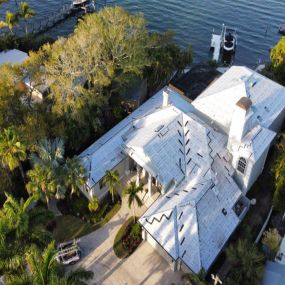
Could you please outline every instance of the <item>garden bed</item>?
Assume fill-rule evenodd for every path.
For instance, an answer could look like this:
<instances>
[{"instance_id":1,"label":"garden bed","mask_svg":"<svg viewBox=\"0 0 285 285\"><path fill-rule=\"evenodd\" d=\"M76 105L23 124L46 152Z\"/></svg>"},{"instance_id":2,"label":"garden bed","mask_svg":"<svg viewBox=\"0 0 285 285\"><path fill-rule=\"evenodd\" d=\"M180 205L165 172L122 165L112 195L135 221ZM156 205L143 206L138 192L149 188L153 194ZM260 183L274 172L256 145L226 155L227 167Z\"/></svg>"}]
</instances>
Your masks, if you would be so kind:
<instances>
[{"instance_id":1,"label":"garden bed","mask_svg":"<svg viewBox=\"0 0 285 285\"><path fill-rule=\"evenodd\" d=\"M130 217L122 226L119 230L114 240L113 249L117 257L122 258L124 258L132 254L140 244L142 241L141 231L141 227L138 223L134 223L133 217Z\"/></svg>"}]
</instances>

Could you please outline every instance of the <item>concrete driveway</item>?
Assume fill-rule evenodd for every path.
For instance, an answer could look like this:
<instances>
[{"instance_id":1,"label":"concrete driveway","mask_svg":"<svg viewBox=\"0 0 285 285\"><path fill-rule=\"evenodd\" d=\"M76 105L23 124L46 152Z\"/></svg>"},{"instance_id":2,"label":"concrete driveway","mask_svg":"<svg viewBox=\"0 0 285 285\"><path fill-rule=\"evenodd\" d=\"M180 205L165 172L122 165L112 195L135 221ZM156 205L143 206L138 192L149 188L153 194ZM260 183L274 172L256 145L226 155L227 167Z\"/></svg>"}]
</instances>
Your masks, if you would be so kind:
<instances>
[{"instance_id":1,"label":"concrete driveway","mask_svg":"<svg viewBox=\"0 0 285 285\"><path fill-rule=\"evenodd\" d=\"M94 279L88 284L121 285L135 285L139 284L144 285L162 284L165 285L173 283L179 284L181 273L172 271L169 265L147 242L143 242L135 252L130 257L123 259L117 258L113 251L113 242L116 234L123 223L130 215L130 211L127 206L126 199L123 199L122 206L119 212L103 227L92 233L81 238L80 246L82 247L83 253L83 259L72 268L73 269L80 266L87 270L90 270L94 272ZM146 209L144 206L137 211L140 216Z\"/></svg>"}]
</instances>

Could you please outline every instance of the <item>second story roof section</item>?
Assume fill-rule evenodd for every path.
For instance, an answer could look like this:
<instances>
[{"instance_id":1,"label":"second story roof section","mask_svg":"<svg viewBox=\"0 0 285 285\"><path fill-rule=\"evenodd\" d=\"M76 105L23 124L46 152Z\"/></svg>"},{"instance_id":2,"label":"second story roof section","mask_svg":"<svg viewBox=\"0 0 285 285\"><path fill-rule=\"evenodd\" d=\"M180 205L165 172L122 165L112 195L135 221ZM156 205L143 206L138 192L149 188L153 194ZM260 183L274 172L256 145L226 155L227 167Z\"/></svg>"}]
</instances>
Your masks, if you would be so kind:
<instances>
[{"instance_id":1,"label":"second story roof section","mask_svg":"<svg viewBox=\"0 0 285 285\"><path fill-rule=\"evenodd\" d=\"M164 189L168 189L170 184L174 181L176 186L182 183L185 185L190 177L204 177L204 179L211 179L211 170L214 158L218 152L225 148L227 141L227 137L215 131L210 127L206 125L194 114L190 112L185 113L173 106L169 106L134 122L133 127L124 138L124 151L157 179L163 185Z\"/></svg>"},{"instance_id":2,"label":"second story roof section","mask_svg":"<svg viewBox=\"0 0 285 285\"><path fill-rule=\"evenodd\" d=\"M162 109L163 97L163 90L161 90L142 105L99 139L80 154L80 158L88 173L88 179L87 184L90 189L103 178L107 170L112 169L125 158L125 154L123 152L122 146L124 142L124 136L135 125L138 120L143 118L148 115L156 112ZM169 100L169 104L174 106L187 112L193 108L190 103L188 103L175 92L170 89Z\"/></svg>"},{"instance_id":3,"label":"second story roof section","mask_svg":"<svg viewBox=\"0 0 285 285\"><path fill-rule=\"evenodd\" d=\"M236 105L242 97L250 98L252 105L250 106L253 113L251 120L254 120L253 124L255 125L259 124L263 127L267 128L271 128L277 117L284 111L285 105L285 88L277 83L245 67L239 66L233 66L211 85L199 96L193 101L193 106L210 120L216 122L221 129L228 134L230 130L233 115Z\"/></svg>"}]
</instances>

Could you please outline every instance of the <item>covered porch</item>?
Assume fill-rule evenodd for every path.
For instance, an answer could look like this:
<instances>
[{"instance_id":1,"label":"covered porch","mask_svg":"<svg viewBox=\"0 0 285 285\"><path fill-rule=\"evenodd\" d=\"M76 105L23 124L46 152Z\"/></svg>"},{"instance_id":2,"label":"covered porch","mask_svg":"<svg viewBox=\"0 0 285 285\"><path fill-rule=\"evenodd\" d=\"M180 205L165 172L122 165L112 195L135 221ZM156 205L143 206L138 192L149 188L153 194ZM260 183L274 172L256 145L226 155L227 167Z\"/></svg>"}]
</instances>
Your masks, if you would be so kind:
<instances>
[{"instance_id":1,"label":"covered porch","mask_svg":"<svg viewBox=\"0 0 285 285\"><path fill-rule=\"evenodd\" d=\"M136 185L141 185L143 186L143 190L139 195L143 203L147 208L150 207L153 202L161 195L162 191L162 187L158 180L154 177L142 167L133 160L132 158L128 157L128 164L127 162L128 168L125 175L122 179L122 189L127 188L131 181L132 182L136 182Z\"/></svg>"}]
</instances>

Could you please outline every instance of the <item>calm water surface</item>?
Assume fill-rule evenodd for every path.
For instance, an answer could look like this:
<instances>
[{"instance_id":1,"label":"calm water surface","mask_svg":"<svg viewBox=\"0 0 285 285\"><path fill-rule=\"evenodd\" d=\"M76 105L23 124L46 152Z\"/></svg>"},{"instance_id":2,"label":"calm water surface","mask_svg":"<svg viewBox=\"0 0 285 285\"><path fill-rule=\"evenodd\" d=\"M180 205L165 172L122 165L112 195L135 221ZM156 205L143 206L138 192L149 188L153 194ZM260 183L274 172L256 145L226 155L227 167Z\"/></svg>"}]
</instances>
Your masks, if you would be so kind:
<instances>
[{"instance_id":1,"label":"calm water surface","mask_svg":"<svg viewBox=\"0 0 285 285\"><path fill-rule=\"evenodd\" d=\"M235 63L255 67L260 61L263 62L268 60L269 49L278 41L280 37L277 32L279 24L285 22L285 0L254 0L249 1L243 0L183 0L120 0L116 1L106 1L110 5L118 5L122 6L133 13L143 13L148 21L149 28L154 31L164 31L168 29L175 31L177 43L183 46L190 44L193 46L196 62L205 61L208 59L208 54L212 30L220 31L222 23L237 28L239 37ZM32 21L38 21L59 10L64 0L26 0L37 13L37 15ZM76 19L71 18L49 31L48 34L54 37L63 35L67 35L72 32ZM0 16L2 16L7 7L13 9L13 0L9 4L5 4L1 9Z\"/></svg>"}]
</instances>

